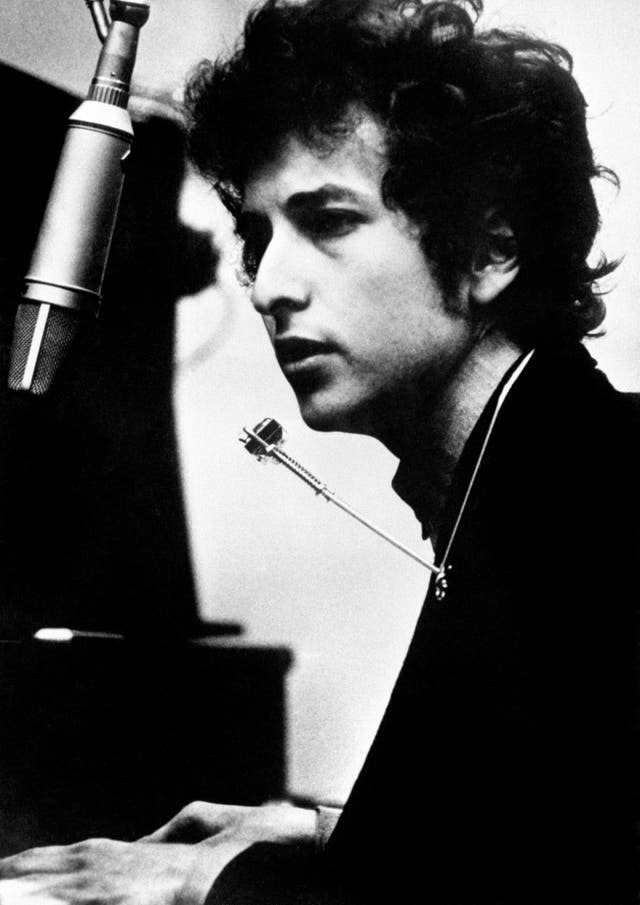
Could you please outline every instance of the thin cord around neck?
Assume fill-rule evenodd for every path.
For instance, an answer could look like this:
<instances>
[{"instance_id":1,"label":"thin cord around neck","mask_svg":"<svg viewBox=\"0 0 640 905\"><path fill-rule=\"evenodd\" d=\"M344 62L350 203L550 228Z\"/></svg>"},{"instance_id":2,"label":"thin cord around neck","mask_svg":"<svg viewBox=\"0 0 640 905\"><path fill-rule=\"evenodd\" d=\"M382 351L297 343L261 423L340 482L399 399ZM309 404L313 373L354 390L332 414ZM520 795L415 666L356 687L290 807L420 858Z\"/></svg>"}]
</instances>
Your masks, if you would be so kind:
<instances>
[{"instance_id":1,"label":"thin cord around neck","mask_svg":"<svg viewBox=\"0 0 640 905\"><path fill-rule=\"evenodd\" d=\"M460 507L438 570L436 581L440 583L441 592L439 596L443 596L446 589L446 581L445 572L448 558L469 499L486 450L501 408L509 392L532 357L535 350L531 349L517 366L504 386L498 398L495 409L488 427L485 436L463 499ZM438 584L435 591L438 592Z\"/></svg>"}]
</instances>

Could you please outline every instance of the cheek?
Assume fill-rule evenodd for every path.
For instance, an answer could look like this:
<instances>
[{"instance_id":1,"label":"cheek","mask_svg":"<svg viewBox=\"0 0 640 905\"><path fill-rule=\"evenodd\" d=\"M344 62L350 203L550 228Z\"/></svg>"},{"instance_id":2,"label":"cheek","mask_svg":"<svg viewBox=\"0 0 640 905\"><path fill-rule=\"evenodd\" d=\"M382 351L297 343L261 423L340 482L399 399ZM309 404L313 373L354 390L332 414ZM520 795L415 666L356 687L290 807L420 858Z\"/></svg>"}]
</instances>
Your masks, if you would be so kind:
<instances>
[{"instance_id":1,"label":"cheek","mask_svg":"<svg viewBox=\"0 0 640 905\"><path fill-rule=\"evenodd\" d=\"M439 330L439 323L445 312L441 308L439 296L421 268L396 267L396 262L392 261L390 266L381 268L374 273L365 274L357 288L357 304L354 308L353 316L354 326L362 331L363 337L377 338L378 343L390 353L401 356L405 353L411 354L421 346L428 344L431 333Z\"/></svg>"},{"instance_id":2,"label":"cheek","mask_svg":"<svg viewBox=\"0 0 640 905\"><path fill-rule=\"evenodd\" d=\"M423 310L438 306L441 301L441 292L432 274L418 241L387 225L386 229L381 231L360 249L360 260L362 265L357 275L363 289L369 296L373 304L382 305L390 312L394 310L404 312L405 317L419 317Z\"/></svg>"},{"instance_id":3,"label":"cheek","mask_svg":"<svg viewBox=\"0 0 640 905\"><path fill-rule=\"evenodd\" d=\"M358 307L362 317L352 319L350 325L351 348L360 373L366 372L378 385L392 385L447 370L467 347L469 331L465 320L449 313L443 306L439 294L432 296L421 281L410 285L406 273L395 278L395 274L371 284Z\"/></svg>"},{"instance_id":4,"label":"cheek","mask_svg":"<svg viewBox=\"0 0 640 905\"><path fill-rule=\"evenodd\" d=\"M450 319L440 290L432 276L417 240L389 227L388 222L383 229L364 232L349 246L348 254L325 273L322 295L332 310L327 314L345 342L353 360L358 359L363 367L372 366L382 370L384 374L413 365L422 357L428 357L439 338L446 342L447 323Z\"/></svg>"}]
</instances>

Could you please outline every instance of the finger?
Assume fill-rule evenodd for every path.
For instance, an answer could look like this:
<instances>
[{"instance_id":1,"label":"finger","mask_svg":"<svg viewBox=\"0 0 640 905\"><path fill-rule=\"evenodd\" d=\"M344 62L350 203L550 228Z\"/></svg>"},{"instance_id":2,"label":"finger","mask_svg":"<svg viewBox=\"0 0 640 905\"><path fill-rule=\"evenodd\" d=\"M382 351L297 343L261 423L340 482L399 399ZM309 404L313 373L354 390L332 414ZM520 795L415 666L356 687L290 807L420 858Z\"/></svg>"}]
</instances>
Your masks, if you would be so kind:
<instances>
[{"instance_id":1,"label":"finger","mask_svg":"<svg viewBox=\"0 0 640 905\"><path fill-rule=\"evenodd\" d=\"M0 880L0 905L61 905L61 899L52 892L43 889L41 884L30 881L9 879L11 880Z\"/></svg>"},{"instance_id":2,"label":"finger","mask_svg":"<svg viewBox=\"0 0 640 905\"><path fill-rule=\"evenodd\" d=\"M157 829L151 833L141 837L135 841L146 843L163 842L170 841L177 829L174 824L174 821L172 820Z\"/></svg>"},{"instance_id":3,"label":"finger","mask_svg":"<svg viewBox=\"0 0 640 905\"><path fill-rule=\"evenodd\" d=\"M49 846L48 847L34 848L0 860L0 879L24 876L29 874L44 873L63 873L74 869L77 865L78 856L69 846ZM0 901L0 905L5 904Z\"/></svg>"},{"instance_id":4,"label":"finger","mask_svg":"<svg viewBox=\"0 0 640 905\"><path fill-rule=\"evenodd\" d=\"M181 823L178 815L166 823L161 826L151 833L141 837L135 841L146 843L170 841L173 838L174 834L179 832Z\"/></svg>"},{"instance_id":5,"label":"finger","mask_svg":"<svg viewBox=\"0 0 640 905\"><path fill-rule=\"evenodd\" d=\"M192 844L216 834L221 830L217 827L205 827L200 821L186 820L172 821L148 835L140 838L136 841L143 843L181 843Z\"/></svg>"},{"instance_id":6,"label":"finger","mask_svg":"<svg viewBox=\"0 0 640 905\"><path fill-rule=\"evenodd\" d=\"M227 827L230 821L237 819L236 811L241 810L232 806L218 805L206 802L193 802L184 808L168 822L153 832L139 839L140 842L163 842L196 843L216 834Z\"/></svg>"}]
</instances>

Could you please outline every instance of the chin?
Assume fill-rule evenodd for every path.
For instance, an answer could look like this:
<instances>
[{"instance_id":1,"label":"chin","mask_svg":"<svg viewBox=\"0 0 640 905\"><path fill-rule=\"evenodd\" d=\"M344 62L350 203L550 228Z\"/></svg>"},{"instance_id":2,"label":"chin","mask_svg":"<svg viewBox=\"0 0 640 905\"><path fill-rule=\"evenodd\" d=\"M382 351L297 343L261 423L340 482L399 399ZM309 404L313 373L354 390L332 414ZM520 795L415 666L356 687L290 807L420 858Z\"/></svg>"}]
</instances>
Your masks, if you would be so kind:
<instances>
[{"instance_id":1,"label":"chin","mask_svg":"<svg viewBox=\"0 0 640 905\"><path fill-rule=\"evenodd\" d=\"M308 401L298 398L298 402L302 419L308 427L314 430L321 431L326 431L341 430L336 426L337 422L335 414L328 412L321 407L311 404Z\"/></svg>"},{"instance_id":2,"label":"chin","mask_svg":"<svg viewBox=\"0 0 640 905\"><path fill-rule=\"evenodd\" d=\"M371 430L367 429L367 419L363 418L363 413L356 407L320 398L315 394L304 395L300 394L297 399L303 421L311 429L323 432L338 432L362 434L372 434Z\"/></svg>"}]
</instances>

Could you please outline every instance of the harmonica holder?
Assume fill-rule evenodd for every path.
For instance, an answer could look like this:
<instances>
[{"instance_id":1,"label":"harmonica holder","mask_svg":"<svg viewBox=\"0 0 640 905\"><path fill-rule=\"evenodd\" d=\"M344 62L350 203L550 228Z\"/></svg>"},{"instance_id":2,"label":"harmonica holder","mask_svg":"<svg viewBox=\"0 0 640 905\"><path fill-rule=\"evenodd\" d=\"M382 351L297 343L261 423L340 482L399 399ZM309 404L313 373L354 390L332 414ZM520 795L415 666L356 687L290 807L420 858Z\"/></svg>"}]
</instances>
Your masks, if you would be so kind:
<instances>
[{"instance_id":1,"label":"harmonica holder","mask_svg":"<svg viewBox=\"0 0 640 905\"><path fill-rule=\"evenodd\" d=\"M439 597L443 597L447 585L444 568L439 568L421 557L342 500L321 481L283 450L284 432L282 427L275 419L265 418L252 430L243 427L244 435L238 439L244 444L246 450L258 460L270 459L279 462L313 489L317 496L321 496L338 507L379 536L436 575L436 590Z\"/></svg>"}]
</instances>

